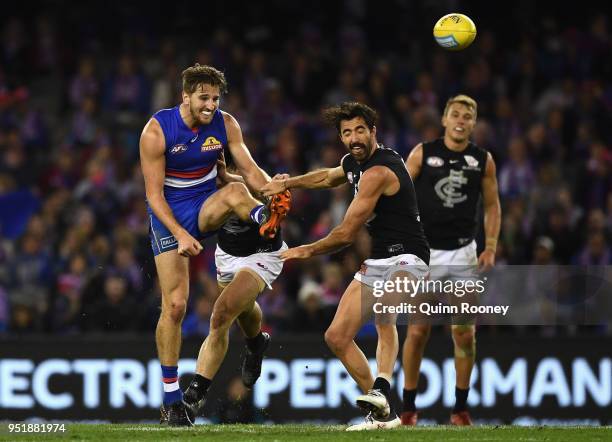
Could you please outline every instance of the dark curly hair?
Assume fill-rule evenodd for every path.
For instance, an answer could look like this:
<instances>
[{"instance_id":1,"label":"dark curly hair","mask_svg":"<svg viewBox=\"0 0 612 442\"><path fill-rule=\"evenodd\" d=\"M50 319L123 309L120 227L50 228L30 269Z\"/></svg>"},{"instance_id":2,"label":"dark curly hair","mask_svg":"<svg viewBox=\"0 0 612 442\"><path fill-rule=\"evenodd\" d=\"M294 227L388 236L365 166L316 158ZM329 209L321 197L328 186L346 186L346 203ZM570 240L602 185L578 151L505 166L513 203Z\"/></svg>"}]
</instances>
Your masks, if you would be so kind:
<instances>
[{"instance_id":1,"label":"dark curly hair","mask_svg":"<svg viewBox=\"0 0 612 442\"><path fill-rule=\"evenodd\" d=\"M335 126L338 131L340 131L340 123L345 120L350 120L357 117L361 117L363 119L370 130L375 126L378 116L375 110L364 104L356 102L344 102L339 105L328 108L323 111L323 117L328 124Z\"/></svg>"},{"instance_id":2,"label":"dark curly hair","mask_svg":"<svg viewBox=\"0 0 612 442\"><path fill-rule=\"evenodd\" d=\"M183 91L189 94L191 94L195 92L199 85L206 84L218 87L221 94L226 93L227 91L227 83L224 73L211 66L196 64L186 69L182 73L182 79Z\"/></svg>"}]
</instances>

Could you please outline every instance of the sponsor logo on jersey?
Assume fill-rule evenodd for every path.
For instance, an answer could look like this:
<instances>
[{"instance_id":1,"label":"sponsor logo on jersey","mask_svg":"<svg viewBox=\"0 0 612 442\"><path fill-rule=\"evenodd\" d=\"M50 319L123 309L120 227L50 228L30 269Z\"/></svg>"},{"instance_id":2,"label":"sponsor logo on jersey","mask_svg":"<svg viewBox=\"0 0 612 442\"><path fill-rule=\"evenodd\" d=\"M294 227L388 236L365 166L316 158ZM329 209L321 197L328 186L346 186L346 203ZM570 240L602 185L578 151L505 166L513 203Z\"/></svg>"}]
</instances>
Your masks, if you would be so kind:
<instances>
[{"instance_id":1,"label":"sponsor logo on jersey","mask_svg":"<svg viewBox=\"0 0 612 442\"><path fill-rule=\"evenodd\" d=\"M432 157L428 157L426 161L429 166L434 167L440 167L444 165L444 161L442 158L435 156L430 156Z\"/></svg>"},{"instance_id":2,"label":"sponsor logo on jersey","mask_svg":"<svg viewBox=\"0 0 612 442\"><path fill-rule=\"evenodd\" d=\"M184 144L176 144L170 149L169 153L173 155L179 154L184 152L187 150L187 146Z\"/></svg>"},{"instance_id":3,"label":"sponsor logo on jersey","mask_svg":"<svg viewBox=\"0 0 612 442\"><path fill-rule=\"evenodd\" d=\"M177 244L177 239L173 236L168 236L170 237L165 237L160 239L160 241L161 249L165 249Z\"/></svg>"},{"instance_id":4,"label":"sponsor logo on jersey","mask_svg":"<svg viewBox=\"0 0 612 442\"><path fill-rule=\"evenodd\" d=\"M443 178L436 183L434 187L436 194L442 201L445 207L453 208L457 204L463 202L467 199L467 194L461 193L460 190L462 186L468 182L468 178L464 176L463 171L450 170L449 176Z\"/></svg>"},{"instance_id":5,"label":"sponsor logo on jersey","mask_svg":"<svg viewBox=\"0 0 612 442\"><path fill-rule=\"evenodd\" d=\"M204 142L201 147L201 152L211 151L215 150L219 150L223 148L223 147L222 143L213 136L208 136Z\"/></svg>"},{"instance_id":6,"label":"sponsor logo on jersey","mask_svg":"<svg viewBox=\"0 0 612 442\"><path fill-rule=\"evenodd\" d=\"M403 244L394 244L387 247L387 251L390 253L394 253L397 254L404 251L404 247Z\"/></svg>"}]
</instances>

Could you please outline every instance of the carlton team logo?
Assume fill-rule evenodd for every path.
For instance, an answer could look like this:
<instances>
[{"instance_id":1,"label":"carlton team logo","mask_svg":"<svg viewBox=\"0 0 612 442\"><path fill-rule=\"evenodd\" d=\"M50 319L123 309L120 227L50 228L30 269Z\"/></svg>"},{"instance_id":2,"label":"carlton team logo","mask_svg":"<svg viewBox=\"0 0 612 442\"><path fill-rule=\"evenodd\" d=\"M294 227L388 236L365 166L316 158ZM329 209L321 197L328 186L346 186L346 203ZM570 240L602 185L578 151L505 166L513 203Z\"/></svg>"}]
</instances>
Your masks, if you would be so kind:
<instances>
[{"instance_id":1,"label":"carlton team logo","mask_svg":"<svg viewBox=\"0 0 612 442\"><path fill-rule=\"evenodd\" d=\"M450 170L449 176L441 179L435 184L434 188L437 195L443 202L443 206L446 207L453 208L455 204L463 202L467 199L467 194L461 193L461 187L468 183L468 179L464 175L462 170L460 171Z\"/></svg>"},{"instance_id":2,"label":"carlton team logo","mask_svg":"<svg viewBox=\"0 0 612 442\"><path fill-rule=\"evenodd\" d=\"M217 150L221 150L223 147L222 143L213 136L208 136L204 142L201 147L201 152L204 152Z\"/></svg>"}]
</instances>

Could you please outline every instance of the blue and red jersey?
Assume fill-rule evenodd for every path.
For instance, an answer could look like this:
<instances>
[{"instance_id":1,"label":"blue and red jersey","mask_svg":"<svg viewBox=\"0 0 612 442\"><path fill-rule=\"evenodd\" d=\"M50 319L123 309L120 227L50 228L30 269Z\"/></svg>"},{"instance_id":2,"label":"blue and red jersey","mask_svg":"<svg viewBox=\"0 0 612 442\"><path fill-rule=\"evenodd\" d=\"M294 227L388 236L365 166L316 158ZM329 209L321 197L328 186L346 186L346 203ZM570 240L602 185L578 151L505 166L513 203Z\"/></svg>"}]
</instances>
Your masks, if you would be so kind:
<instances>
[{"instance_id":1,"label":"blue and red jersey","mask_svg":"<svg viewBox=\"0 0 612 442\"><path fill-rule=\"evenodd\" d=\"M203 191L207 192L216 189L216 179L217 173L216 162L227 143L227 136L223 116L220 110L216 109L211 123L191 129L184 122L179 111L179 106L169 109L163 109L152 115L159 123L164 134L166 147L165 151L166 167L165 171L164 190L165 198L169 201L186 198L199 194Z\"/></svg>"}]
</instances>

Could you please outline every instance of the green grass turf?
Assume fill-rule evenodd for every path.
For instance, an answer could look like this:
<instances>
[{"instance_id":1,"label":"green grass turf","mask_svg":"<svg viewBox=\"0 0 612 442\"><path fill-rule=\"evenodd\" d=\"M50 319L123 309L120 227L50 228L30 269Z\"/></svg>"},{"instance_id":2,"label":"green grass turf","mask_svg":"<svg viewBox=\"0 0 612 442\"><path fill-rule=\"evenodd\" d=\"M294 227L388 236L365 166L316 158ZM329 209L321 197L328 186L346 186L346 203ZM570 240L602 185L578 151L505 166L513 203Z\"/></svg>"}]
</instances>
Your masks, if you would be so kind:
<instances>
[{"instance_id":1,"label":"green grass turf","mask_svg":"<svg viewBox=\"0 0 612 442\"><path fill-rule=\"evenodd\" d=\"M612 427L541 427L481 426L469 428L462 428L443 426L408 428L362 432L344 432L346 426L312 425L201 425L191 428L172 428L146 424L65 424L66 431L62 433L8 433L8 424L0 424L0 440L22 441L61 440L116 440L129 442L163 440L202 440L242 442L259 441L271 442L276 441L372 441L376 442L399 441L415 442L420 441L541 441L612 441Z\"/></svg>"}]
</instances>

